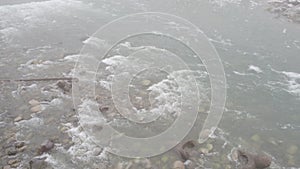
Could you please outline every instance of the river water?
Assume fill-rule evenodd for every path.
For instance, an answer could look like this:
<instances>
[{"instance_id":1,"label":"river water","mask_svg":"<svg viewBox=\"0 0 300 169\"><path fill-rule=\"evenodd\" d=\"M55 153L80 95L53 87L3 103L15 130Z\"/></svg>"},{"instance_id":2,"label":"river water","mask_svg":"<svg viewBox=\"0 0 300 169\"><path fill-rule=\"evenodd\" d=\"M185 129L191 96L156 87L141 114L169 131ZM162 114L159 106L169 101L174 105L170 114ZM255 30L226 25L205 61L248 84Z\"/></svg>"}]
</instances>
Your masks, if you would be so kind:
<instances>
[{"instance_id":1,"label":"river water","mask_svg":"<svg viewBox=\"0 0 300 169\"><path fill-rule=\"evenodd\" d=\"M97 0L19 0L11 1L5 0L0 2L0 79L23 79L65 77L71 77L74 73L74 64L78 58L83 45L92 41L91 37L100 27L113 20L126 15L141 12L164 12L185 18L201 29L207 36L218 52L225 70L227 85L227 93L225 111L215 134L202 146L213 145L213 149L195 163L200 168L235 168L235 164L229 158L232 149L236 147L244 148L254 152L262 151L272 156L273 160L272 168L300 168L300 107L300 25L286 17L271 13L267 10L272 5L256 0L167 0L163 1L131 0L119 1ZM1 81L0 96L0 143L2 148L0 152L0 166L6 166L9 160L17 159L18 168L29 168L29 161L36 156L36 150L43 141L49 139L54 140L55 148L41 157L46 157L47 168L117 168L117 164L121 168L145 168L145 165L150 165L154 168L172 168L173 163L178 157L172 151L147 159L136 160L119 157L108 153L105 148L97 146L80 126L83 122L78 121L79 116L74 109L71 89L58 87L57 81L31 81L27 82L7 81ZM113 120L114 115L108 114L107 118L120 130L128 131L128 135L141 132L140 137L144 134L157 134L165 129L166 125L158 125L148 133L142 133L139 129L133 130L125 128L129 125L123 123L122 119ZM203 97L204 102L209 102L210 91L206 71L199 68L196 75ZM99 89L100 104L107 105L111 104L111 99L106 91L109 87L109 80L100 82ZM104 61L107 67L99 67L100 78L109 77L109 72L104 71L111 69L120 58L112 56ZM26 148L15 155L7 155L7 150L16 142L25 142ZM156 76L143 83L158 82L166 77L165 73L153 71ZM197 139L201 124L197 123L196 127L192 130L186 139ZM168 102L159 102L155 104L165 104L169 111L176 111L176 105ZM136 50L130 45L135 43L134 39L129 42L125 42L119 46L131 50ZM176 91L170 95L165 96L165 100L176 99ZM37 111L31 109L36 106L29 101L33 99L39 101ZM146 41L154 42L154 37L142 37ZM138 87L144 87L136 85L131 91L135 95ZM150 88L159 92L160 88L154 85ZM90 101L81 103L81 108L88 108L83 105ZM173 118L166 115L167 121ZM190 53L181 52L186 56ZM67 81L63 85L70 85ZM139 105L138 100L133 103ZM146 102L143 106L150 106ZM207 105L202 108L206 111Z\"/></svg>"}]
</instances>

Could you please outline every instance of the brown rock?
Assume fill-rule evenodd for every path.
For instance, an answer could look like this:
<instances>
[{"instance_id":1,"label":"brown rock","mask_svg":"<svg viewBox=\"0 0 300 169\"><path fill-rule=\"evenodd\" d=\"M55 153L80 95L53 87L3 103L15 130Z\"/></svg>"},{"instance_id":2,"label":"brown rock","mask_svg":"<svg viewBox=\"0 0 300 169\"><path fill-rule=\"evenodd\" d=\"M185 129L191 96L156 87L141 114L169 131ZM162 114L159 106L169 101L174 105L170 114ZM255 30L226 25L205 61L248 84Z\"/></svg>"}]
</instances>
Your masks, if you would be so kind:
<instances>
[{"instance_id":1,"label":"brown rock","mask_svg":"<svg viewBox=\"0 0 300 169\"><path fill-rule=\"evenodd\" d=\"M58 81L56 85L65 92L70 92L72 87L73 86L69 83L65 81L61 80L59 81Z\"/></svg>"},{"instance_id":2,"label":"brown rock","mask_svg":"<svg viewBox=\"0 0 300 169\"><path fill-rule=\"evenodd\" d=\"M4 169L10 169L12 168L8 165L7 165L2 168Z\"/></svg>"},{"instance_id":3,"label":"brown rock","mask_svg":"<svg viewBox=\"0 0 300 169\"><path fill-rule=\"evenodd\" d=\"M29 162L30 168L31 169L43 169L47 168L47 163L45 161L46 158L34 158Z\"/></svg>"},{"instance_id":4,"label":"brown rock","mask_svg":"<svg viewBox=\"0 0 300 169\"><path fill-rule=\"evenodd\" d=\"M11 148L6 149L6 154L10 156L13 156L17 154L17 150L13 147L9 147Z\"/></svg>"},{"instance_id":5,"label":"brown rock","mask_svg":"<svg viewBox=\"0 0 300 169\"><path fill-rule=\"evenodd\" d=\"M54 144L51 140L48 140L44 141L41 145L41 146L38 150L38 154L42 154L48 152L53 148L54 148Z\"/></svg>"},{"instance_id":6,"label":"brown rock","mask_svg":"<svg viewBox=\"0 0 300 169\"><path fill-rule=\"evenodd\" d=\"M31 106L35 106L40 104L40 102L34 99L33 99L29 101L29 103Z\"/></svg>"},{"instance_id":7,"label":"brown rock","mask_svg":"<svg viewBox=\"0 0 300 169\"><path fill-rule=\"evenodd\" d=\"M173 164L173 169L185 169L184 163L181 161L175 161Z\"/></svg>"},{"instance_id":8,"label":"brown rock","mask_svg":"<svg viewBox=\"0 0 300 169\"><path fill-rule=\"evenodd\" d=\"M14 122L18 122L24 119L23 118L22 116L21 116L19 116L15 118L14 121Z\"/></svg>"},{"instance_id":9,"label":"brown rock","mask_svg":"<svg viewBox=\"0 0 300 169\"><path fill-rule=\"evenodd\" d=\"M262 169L266 168L270 166L272 161L272 158L264 154L255 154L249 153L245 151L241 150L237 150L238 152L238 161L239 161L241 165L241 169Z\"/></svg>"},{"instance_id":10,"label":"brown rock","mask_svg":"<svg viewBox=\"0 0 300 169\"><path fill-rule=\"evenodd\" d=\"M36 113L41 111L42 110L42 106L41 105L37 105L35 106L30 109L32 111L30 112Z\"/></svg>"}]
</instances>

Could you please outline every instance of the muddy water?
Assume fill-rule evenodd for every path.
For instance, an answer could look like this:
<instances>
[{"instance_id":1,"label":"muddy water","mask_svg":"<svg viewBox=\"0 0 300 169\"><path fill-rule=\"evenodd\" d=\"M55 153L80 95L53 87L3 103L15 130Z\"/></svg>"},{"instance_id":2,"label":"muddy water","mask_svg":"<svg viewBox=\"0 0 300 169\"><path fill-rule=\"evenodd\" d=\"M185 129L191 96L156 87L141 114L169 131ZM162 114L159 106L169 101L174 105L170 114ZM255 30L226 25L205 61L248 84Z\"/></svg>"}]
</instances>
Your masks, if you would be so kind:
<instances>
[{"instance_id":1,"label":"muddy water","mask_svg":"<svg viewBox=\"0 0 300 169\"><path fill-rule=\"evenodd\" d=\"M258 1L222 0L202 1L167 1L163 3L156 1L140 1L128 0L120 2L103 0L99 1L60 0L38 1L23 0L25 1L0 1L0 65L1 79L23 79L55 77L72 77L73 68L81 48L87 40L99 27L112 20L130 13L149 11L155 11L171 13L188 19L205 32L215 46L222 60L225 70L227 81L227 99L225 111L219 127L210 140L196 149L199 153L189 160L193 168L235 168L235 164L228 156L233 148L239 146L248 150L257 152L262 151L272 155L274 162L271 168L300 168L300 153L299 146L300 136L300 71L299 67L300 35L299 24L292 22L289 17L280 14L273 14L266 10L274 7L266 3ZM29 168L29 162L32 158L37 157L37 150L44 140L51 139L55 144L55 148L41 157L47 157L45 164L48 168L116 168L117 163L121 167L142 168L148 167L157 168L172 168L173 162L180 159L177 153L172 150L162 155L147 159L132 160L109 154L105 149L94 144L78 123L78 115L74 109L71 91L68 87L71 82L65 81L60 84L56 81L1 82L0 94L0 130L1 138L0 165L5 166L12 160L17 160L11 166L22 168ZM99 84L98 102L106 106L111 104L109 94L105 92L105 82ZM199 69L197 76L198 83L207 91L205 99L209 99L209 89L208 80L204 70ZM200 112L198 121L186 139L197 139L201 125L207 114ZM145 93L139 91L145 90L138 80L133 82L132 92L143 98ZM127 131L131 134L139 131L131 130L120 117L114 125L121 130ZM168 127L167 121L147 132L156 134ZM164 77L164 74L153 79L145 74L145 79L155 82ZM133 103L137 106L141 105L147 107L148 103L142 104L133 98ZM20 142L26 143L21 149L15 146ZM207 105L204 104L202 112L207 112ZM114 115L108 114L107 118L113 120ZM99 77L107 77L103 70ZM14 155L7 155L16 148ZM139 39L134 39L130 42L134 44ZM32 104L33 98L39 104ZM190 55L183 51L181 55Z\"/></svg>"}]
</instances>

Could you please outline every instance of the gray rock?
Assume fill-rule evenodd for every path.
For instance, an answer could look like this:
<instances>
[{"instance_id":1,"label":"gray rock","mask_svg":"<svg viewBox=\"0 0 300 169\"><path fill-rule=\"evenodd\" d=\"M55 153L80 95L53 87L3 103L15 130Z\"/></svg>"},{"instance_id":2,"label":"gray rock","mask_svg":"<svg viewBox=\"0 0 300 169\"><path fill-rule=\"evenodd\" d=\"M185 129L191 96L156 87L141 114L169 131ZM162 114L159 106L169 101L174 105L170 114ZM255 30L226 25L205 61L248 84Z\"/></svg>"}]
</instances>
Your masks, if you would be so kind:
<instances>
[{"instance_id":1,"label":"gray rock","mask_svg":"<svg viewBox=\"0 0 300 169\"><path fill-rule=\"evenodd\" d=\"M44 158L33 158L29 163L30 169L43 169L47 168L48 165L46 161L45 162L46 157Z\"/></svg>"},{"instance_id":2,"label":"gray rock","mask_svg":"<svg viewBox=\"0 0 300 169\"><path fill-rule=\"evenodd\" d=\"M49 151L53 148L54 148L54 144L51 140L48 140L44 141L41 145L41 146L38 150L38 154L42 154Z\"/></svg>"},{"instance_id":3,"label":"gray rock","mask_svg":"<svg viewBox=\"0 0 300 169\"><path fill-rule=\"evenodd\" d=\"M17 154L17 150L13 147L8 147L10 148L6 149L6 154L10 156L13 156Z\"/></svg>"}]
</instances>

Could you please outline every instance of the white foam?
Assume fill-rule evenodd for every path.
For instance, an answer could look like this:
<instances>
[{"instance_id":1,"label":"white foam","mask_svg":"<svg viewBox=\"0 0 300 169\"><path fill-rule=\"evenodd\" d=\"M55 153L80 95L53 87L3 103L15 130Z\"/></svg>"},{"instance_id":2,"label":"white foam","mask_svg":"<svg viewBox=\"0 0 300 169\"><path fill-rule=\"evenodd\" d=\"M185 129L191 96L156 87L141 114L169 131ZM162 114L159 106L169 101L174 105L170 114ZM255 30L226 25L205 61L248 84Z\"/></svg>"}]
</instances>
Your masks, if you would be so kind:
<instances>
[{"instance_id":1,"label":"white foam","mask_svg":"<svg viewBox=\"0 0 300 169\"><path fill-rule=\"evenodd\" d=\"M284 71L282 72L287 78L288 88L288 92L294 94L298 96L300 96L300 74L298 73L292 72L288 72Z\"/></svg>"},{"instance_id":2,"label":"white foam","mask_svg":"<svg viewBox=\"0 0 300 169\"><path fill-rule=\"evenodd\" d=\"M258 67L253 65L249 65L248 70L253 71L257 73L262 73L263 71Z\"/></svg>"},{"instance_id":3,"label":"white foam","mask_svg":"<svg viewBox=\"0 0 300 169\"><path fill-rule=\"evenodd\" d=\"M246 73L236 72L238 71L233 71L233 73L238 75L243 76L248 75Z\"/></svg>"},{"instance_id":4,"label":"white foam","mask_svg":"<svg viewBox=\"0 0 300 169\"><path fill-rule=\"evenodd\" d=\"M0 27L5 29L0 30L0 32L5 38L5 40L9 42L11 38L18 36L18 32L22 32L29 29L42 25L48 24L53 22L51 15L59 16L63 16L70 15L69 10L74 9L82 10L88 8L81 1L75 0L48 0L50 1L35 2L25 3L10 5L6 5L0 6Z\"/></svg>"},{"instance_id":5,"label":"white foam","mask_svg":"<svg viewBox=\"0 0 300 169\"><path fill-rule=\"evenodd\" d=\"M272 71L279 74L284 76L284 80L283 78L282 81L272 81L268 82L268 87L272 88L270 89L275 89L280 88L284 90L293 95L300 97L300 73L284 71L279 71L272 68L271 69Z\"/></svg>"},{"instance_id":6,"label":"white foam","mask_svg":"<svg viewBox=\"0 0 300 169\"><path fill-rule=\"evenodd\" d=\"M220 7L223 7L229 4L235 4L239 5L242 1L243 0L209 0L209 2Z\"/></svg>"}]
</instances>

